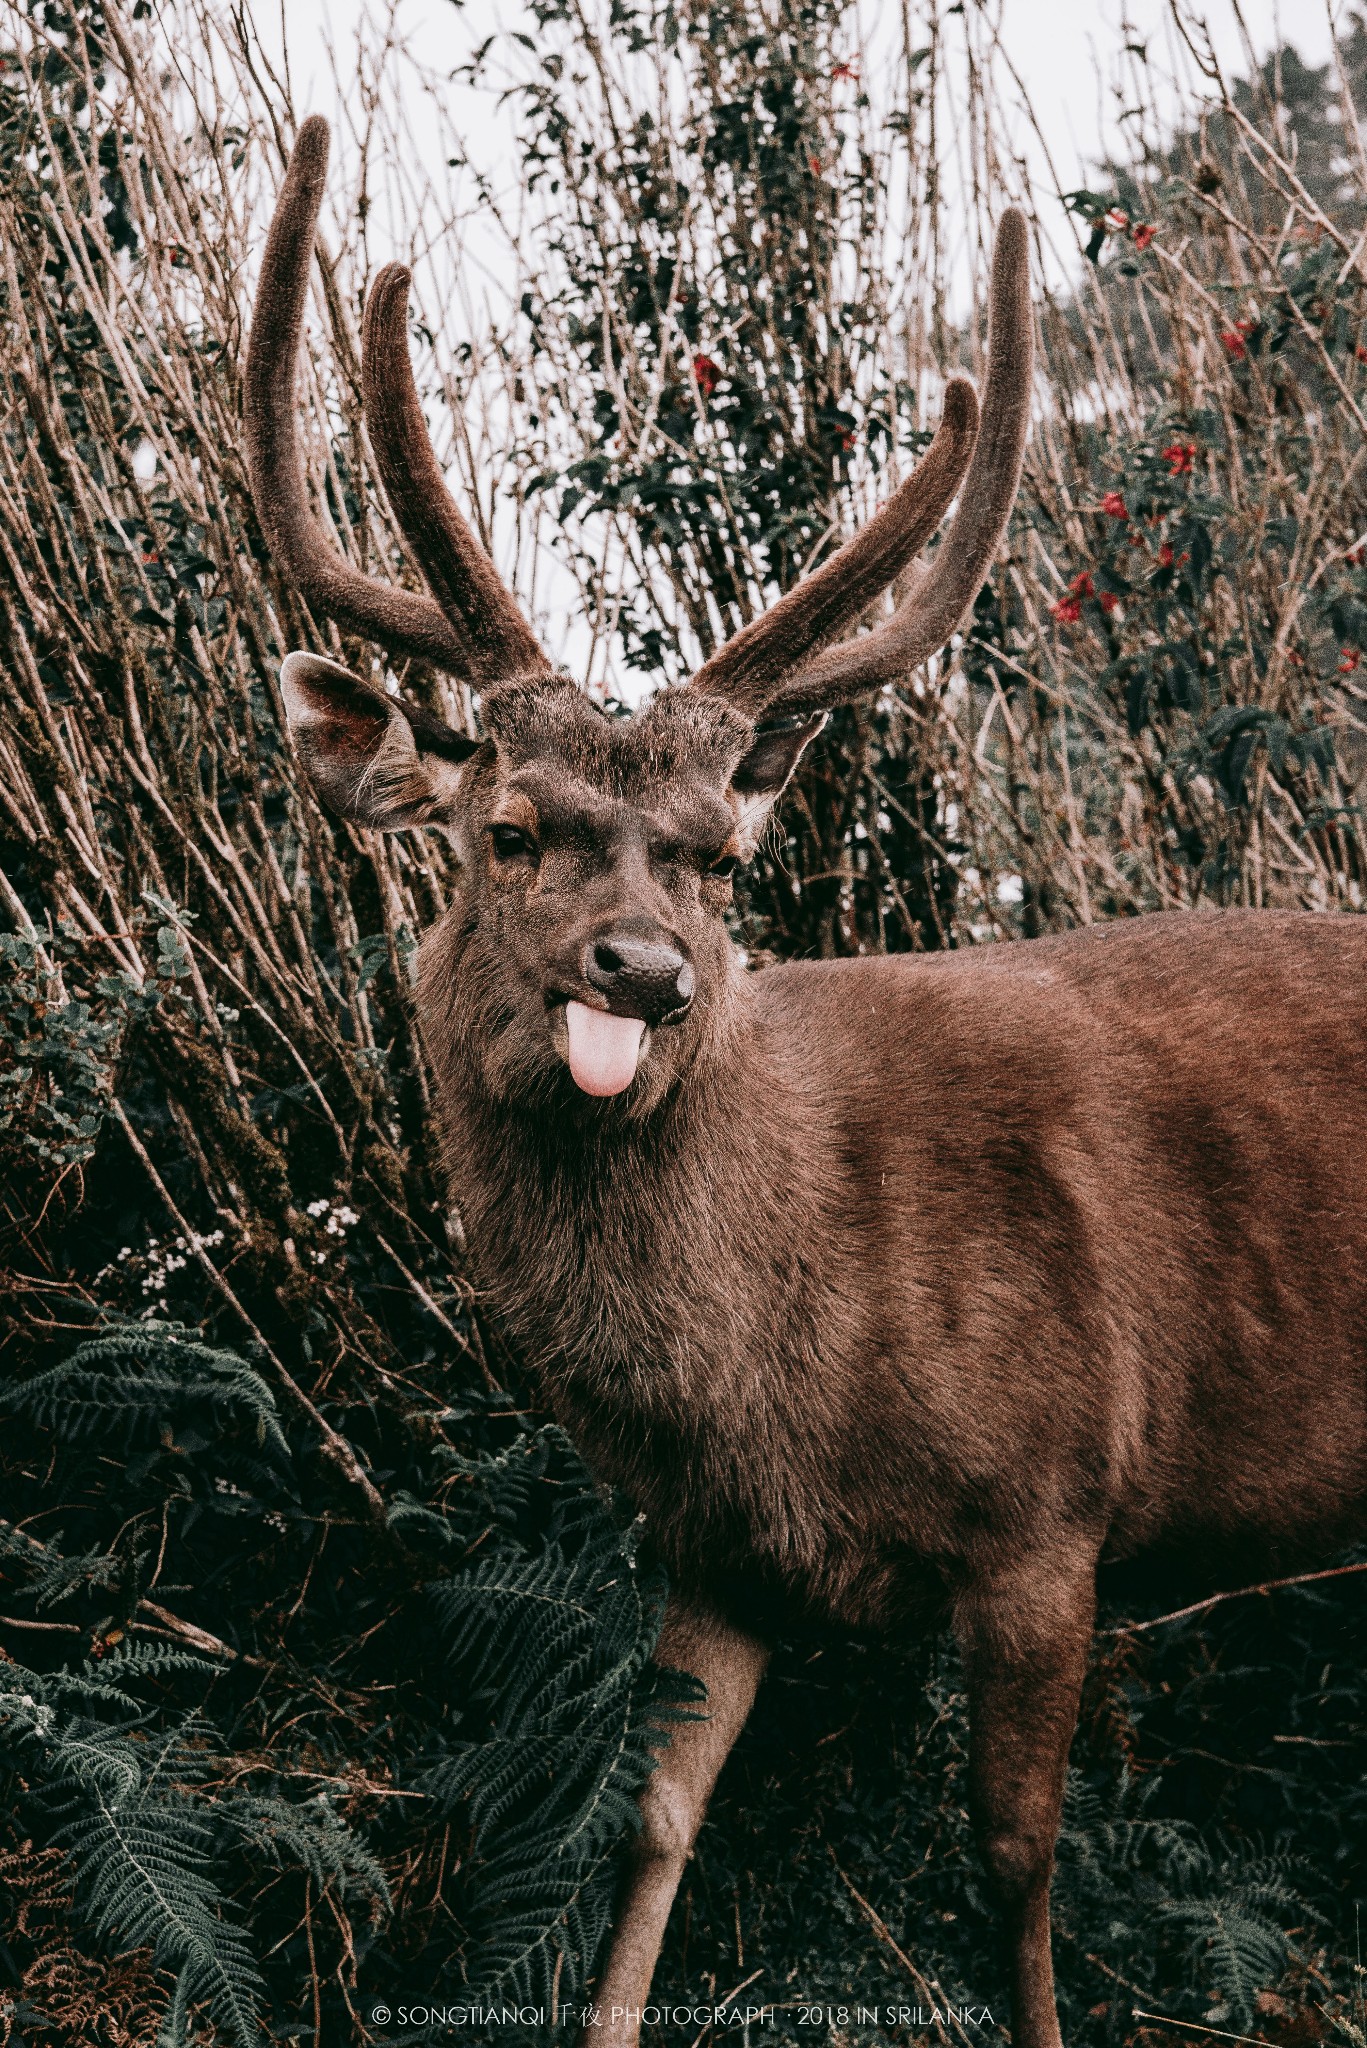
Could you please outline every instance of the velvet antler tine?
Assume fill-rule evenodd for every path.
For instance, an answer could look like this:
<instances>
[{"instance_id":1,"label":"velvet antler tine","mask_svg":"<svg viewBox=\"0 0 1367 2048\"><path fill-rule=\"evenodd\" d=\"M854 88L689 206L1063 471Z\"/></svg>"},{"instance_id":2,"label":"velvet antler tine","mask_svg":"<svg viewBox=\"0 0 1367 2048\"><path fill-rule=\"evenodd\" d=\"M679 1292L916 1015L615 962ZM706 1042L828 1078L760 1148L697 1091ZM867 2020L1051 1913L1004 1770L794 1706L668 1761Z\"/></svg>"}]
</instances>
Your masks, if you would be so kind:
<instances>
[{"instance_id":1,"label":"velvet antler tine","mask_svg":"<svg viewBox=\"0 0 1367 2048\"><path fill-rule=\"evenodd\" d=\"M944 646L961 622L983 584L1004 533L1019 484L1029 421L1032 382L1033 326L1029 293L1028 230L1024 215L1012 208L1002 218L995 247L990 300L988 365L980 431L954 520L926 575L892 617L870 633L831 648L798 670L771 700L768 710L777 717L847 702L916 666Z\"/></svg>"},{"instance_id":2,"label":"velvet antler tine","mask_svg":"<svg viewBox=\"0 0 1367 2048\"><path fill-rule=\"evenodd\" d=\"M296 433L297 368L316 226L323 194L329 147L328 122L314 116L300 129L276 207L262 264L244 371L244 436L248 472L257 514L270 551L315 612L376 641L395 654L420 657L456 674L470 672L472 647L432 597L384 585L357 572L338 553L309 509Z\"/></svg>"},{"instance_id":3,"label":"velvet antler tine","mask_svg":"<svg viewBox=\"0 0 1367 2048\"><path fill-rule=\"evenodd\" d=\"M381 271L371 287L363 322L362 381L367 422L381 478L394 513L439 603L465 626L472 648L471 678L489 681L547 671L550 666L513 598L449 493L432 450L412 371L407 332L409 271L393 263Z\"/></svg>"},{"instance_id":4,"label":"velvet antler tine","mask_svg":"<svg viewBox=\"0 0 1367 2048\"><path fill-rule=\"evenodd\" d=\"M939 429L919 466L863 529L842 546L832 558L726 643L692 678L689 687L721 698L749 714L758 712L797 665L853 621L922 550L942 521L970 461L978 428L978 402L971 383L956 377L946 387Z\"/></svg>"}]
</instances>

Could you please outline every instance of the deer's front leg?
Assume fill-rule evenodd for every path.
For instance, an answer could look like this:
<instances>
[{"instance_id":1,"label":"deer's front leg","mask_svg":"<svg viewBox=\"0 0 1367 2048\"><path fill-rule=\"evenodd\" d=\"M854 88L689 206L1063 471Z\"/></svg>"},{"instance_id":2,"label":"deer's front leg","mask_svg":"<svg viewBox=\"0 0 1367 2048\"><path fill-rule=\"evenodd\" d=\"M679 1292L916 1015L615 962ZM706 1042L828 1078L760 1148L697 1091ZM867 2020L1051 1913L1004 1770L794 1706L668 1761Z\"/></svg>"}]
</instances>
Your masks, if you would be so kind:
<instances>
[{"instance_id":1,"label":"deer's front leg","mask_svg":"<svg viewBox=\"0 0 1367 2048\"><path fill-rule=\"evenodd\" d=\"M1007 1925L1016 2048L1061 2048L1052 1970L1049 1893L1068 1757L1094 1624L1096 1551L1089 1547L1082 1551L1028 1557L973 1584L956 1609L956 1630L965 1661L970 1707L970 1788L979 1845Z\"/></svg>"},{"instance_id":2,"label":"deer's front leg","mask_svg":"<svg viewBox=\"0 0 1367 2048\"><path fill-rule=\"evenodd\" d=\"M655 1656L658 1663L691 1672L707 1685L706 1719L675 1723L670 1741L641 1798L642 1830L633 1847L628 1876L608 1958L594 1997L600 2023L587 2029L583 2040L594 2048L636 2048L642 2008L648 2003L651 1981L673 1900L722 1766L747 1718L769 1653L767 1648L707 1613L670 1604Z\"/></svg>"}]
</instances>

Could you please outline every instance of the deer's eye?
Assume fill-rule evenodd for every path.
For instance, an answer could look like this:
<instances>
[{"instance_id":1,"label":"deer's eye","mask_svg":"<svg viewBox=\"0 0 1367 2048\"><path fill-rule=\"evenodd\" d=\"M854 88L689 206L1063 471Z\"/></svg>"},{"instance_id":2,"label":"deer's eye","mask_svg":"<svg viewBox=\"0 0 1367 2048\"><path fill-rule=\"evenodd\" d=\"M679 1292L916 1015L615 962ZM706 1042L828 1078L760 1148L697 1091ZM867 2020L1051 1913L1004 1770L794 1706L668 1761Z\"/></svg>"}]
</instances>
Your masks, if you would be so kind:
<instances>
[{"instance_id":1,"label":"deer's eye","mask_svg":"<svg viewBox=\"0 0 1367 2048\"><path fill-rule=\"evenodd\" d=\"M522 858L533 859L536 853L535 843L527 832L515 826L504 824L493 824L489 831L495 857L500 863Z\"/></svg>"},{"instance_id":2,"label":"deer's eye","mask_svg":"<svg viewBox=\"0 0 1367 2048\"><path fill-rule=\"evenodd\" d=\"M710 875L722 880L729 880L733 878L739 865L738 855L728 853L721 856L710 864L708 871Z\"/></svg>"}]
</instances>

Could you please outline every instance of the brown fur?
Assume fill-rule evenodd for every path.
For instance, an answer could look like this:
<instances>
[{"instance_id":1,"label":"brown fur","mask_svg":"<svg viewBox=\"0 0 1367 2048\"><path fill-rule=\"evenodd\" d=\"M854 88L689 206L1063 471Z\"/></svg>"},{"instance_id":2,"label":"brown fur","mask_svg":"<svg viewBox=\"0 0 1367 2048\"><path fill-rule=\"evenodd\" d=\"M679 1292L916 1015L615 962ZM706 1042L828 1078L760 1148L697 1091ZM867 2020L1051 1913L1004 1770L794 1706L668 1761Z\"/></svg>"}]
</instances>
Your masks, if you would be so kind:
<instances>
[{"instance_id":1,"label":"brown fur","mask_svg":"<svg viewBox=\"0 0 1367 2048\"><path fill-rule=\"evenodd\" d=\"M746 971L726 932L730 866L748 853L829 704L908 666L951 633L985 576L1011 508L1029 412L1029 318L1024 221L1008 216L996 252L987 401L958 516L924 580L885 625L803 664L837 617L839 588L825 573L684 690L616 722L538 662L461 535L435 469L400 459L418 429L402 344L400 273L369 324L372 394L401 520L486 680L481 744L307 654L289 656L280 681L301 759L332 807L378 829L431 823L455 835L464 887L423 948L419 1007L437 1081L449 1170L484 1291L595 1470L635 1496L678 1589L660 1651L706 1678L709 1717L681 1726L647 1789L617 1930L601 1979L600 2048L634 2044L667 1916L719 1769L748 1712L774 1632L806 1621L893 1634L947 1620L960 1639L970 1696L972 1795L980 1843L1006 1922L1018 2048L1058 2048L1047 1901L1066 1761L1089 1647L1098 1561L1166 1547L1208 1571L1327 1554L1367 1524L1367 920L1242 913L1156 917L1017 946ZM302 130L266 272L295 308L252 328L276 458L292 457L280 337L293 349L322 165L314 123ZM637 1077L608 1099L579 1092L566 1065L568 1001L642 1021ZM923 502L909 491L850 570L891 562L966 450L967 401L955 400ZM668 998L634 1009L614 975L632 948ZM295 568L303 486L278 537ZM381 606L372 629L388 646L403 638ZM391 362L393 407L372 373ZM787 721L752 724L765 698Z\"/></svg>"}]
</instances>

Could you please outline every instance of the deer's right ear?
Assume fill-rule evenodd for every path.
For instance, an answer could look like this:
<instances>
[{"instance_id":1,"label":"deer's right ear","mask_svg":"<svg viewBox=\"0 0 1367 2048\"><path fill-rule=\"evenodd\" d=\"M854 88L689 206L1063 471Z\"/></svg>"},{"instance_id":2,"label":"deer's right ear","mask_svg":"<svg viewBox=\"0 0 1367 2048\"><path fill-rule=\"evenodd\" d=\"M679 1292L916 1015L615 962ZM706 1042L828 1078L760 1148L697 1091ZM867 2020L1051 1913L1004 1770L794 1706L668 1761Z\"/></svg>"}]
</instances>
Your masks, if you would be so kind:
<instances>
[{"instance_id":1,"label":"deer's right ear","mask_svg":"<svg viewBox=\"0 0 1367 2048\"><path fill-rule=\"evenodd\" d=\"M285 659L279 677L291 735L310 781L331 810L356 823L380 830L447 823L452 815L464 764L482 743L455 731L431 714L379 692L337 664L314 654L295 652Z\"/></svg>"},{"instance_id":2,"label":"deer's right ear","mask_svg":"<svg viewBox=\"0 0 1367 2048\"><path fill-rule=\"evenodd\" d=\"M793 775L805 749L827 723L829 714L823 710L808 715L783 718L759 726L749 749L734 769L731 784L731 796L737 812L743 857L749 859L773 807Z\"/></svg>"}]
</instances>

